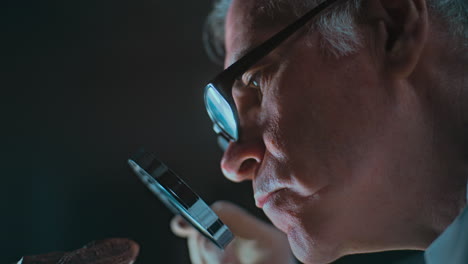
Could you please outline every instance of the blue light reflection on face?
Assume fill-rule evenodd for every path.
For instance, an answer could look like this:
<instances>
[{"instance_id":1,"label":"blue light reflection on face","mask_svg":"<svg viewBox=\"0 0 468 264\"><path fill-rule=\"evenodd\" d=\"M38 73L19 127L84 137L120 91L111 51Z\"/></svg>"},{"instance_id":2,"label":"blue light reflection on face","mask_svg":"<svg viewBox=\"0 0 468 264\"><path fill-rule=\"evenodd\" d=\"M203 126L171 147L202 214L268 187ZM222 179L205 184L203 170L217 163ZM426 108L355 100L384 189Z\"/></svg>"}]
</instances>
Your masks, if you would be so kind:
<instances>
[{"instance_id":1,"label":"blue light reflection on face","mask_svg":"<svg viewBox=\"0 0 468 264\"><path fill-rule=\"evenodd\" d=\"M212 119L226 132L231 136L237 140L237 125L235 119L234 114L228 102L224 98L217 90L210 86L208 87L205 99L206 101L207 109Z\"/></svg>"}]
</instances>

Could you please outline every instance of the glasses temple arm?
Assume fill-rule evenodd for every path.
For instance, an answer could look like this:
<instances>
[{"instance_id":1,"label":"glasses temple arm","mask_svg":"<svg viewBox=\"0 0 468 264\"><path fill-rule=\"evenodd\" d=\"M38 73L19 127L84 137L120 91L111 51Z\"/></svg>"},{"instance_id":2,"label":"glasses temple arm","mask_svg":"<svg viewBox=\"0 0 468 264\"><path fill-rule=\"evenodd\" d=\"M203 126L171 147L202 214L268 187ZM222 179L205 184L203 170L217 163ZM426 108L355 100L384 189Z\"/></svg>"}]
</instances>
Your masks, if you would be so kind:
<instances>
[{"instance_id":1,"label":"glasses temple arm","mask_svg":"<svg viewBox=\"0 0 468 264\"><path fill-rule=\"evenodd\" d=\"M276 34L268 40L255 48L229 67L223 72L223 75L231 75L231 77L236 78L240 74L247 70L255 63L274 49L286 39L303 26L318 14L336 2L341 0L328 0L323 2L316 7L311 10Z\"/></svg>"}]
</instances>

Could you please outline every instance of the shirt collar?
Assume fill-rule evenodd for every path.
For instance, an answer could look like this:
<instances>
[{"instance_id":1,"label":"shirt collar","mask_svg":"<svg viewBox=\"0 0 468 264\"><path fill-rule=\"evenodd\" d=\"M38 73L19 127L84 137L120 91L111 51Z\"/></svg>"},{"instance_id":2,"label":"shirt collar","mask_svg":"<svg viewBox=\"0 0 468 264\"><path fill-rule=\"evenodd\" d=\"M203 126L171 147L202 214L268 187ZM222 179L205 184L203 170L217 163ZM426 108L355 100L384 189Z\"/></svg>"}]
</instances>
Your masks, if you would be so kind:
<instances>
[{"instance_id":1,"label":"shirt collar","mask_svg":"<svg viewBox=\"0 0 468 264\"><path fill-rule=\"evenodd\" d=\"M468 263L468 206L466 206L459 216L455 219L439 237L431 244L424 254L425 259L427 264L446 263L459 264ZM468 202L468 184L466 196Z\"/></svg>"}]
</instances>

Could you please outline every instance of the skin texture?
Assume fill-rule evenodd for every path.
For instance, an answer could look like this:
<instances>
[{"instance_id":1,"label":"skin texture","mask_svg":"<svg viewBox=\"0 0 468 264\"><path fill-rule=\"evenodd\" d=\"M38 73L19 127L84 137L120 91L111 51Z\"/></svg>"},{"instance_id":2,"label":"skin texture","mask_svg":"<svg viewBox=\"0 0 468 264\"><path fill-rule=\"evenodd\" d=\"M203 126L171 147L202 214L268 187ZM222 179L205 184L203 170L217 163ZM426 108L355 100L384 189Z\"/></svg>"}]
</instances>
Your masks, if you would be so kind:
<instances>
[{"instance_id":1,"label":"skin texture","mask_svg":"<svg viewBox=\"0 0 468 264\"><path fill-rule=\"evenodd\" d=\"M46 254L33 256L27 256L23 258L23 264L130 264L134 262L138 256L139 250L138 244L128 239L115 238L92 242L82 248L69 252L54 252Z\"/></svg>"},{"instance_id":2,"label":"skin texture","mask_svg":"<svg viewBox=\"0 0 468 264\"><path fill-rule=\"evenodd\" d=\"M247 180L252 181L256 201L277 228L285 233L295 256L305 263L328 263L346 254L402 249L425 249L457 215L464 206L467 178L467 166L465 146L466 134L466 103L467 80L463 69L467 69L466 50L458 53L446 48L454 43L443 36L440 22L429 16L425 0L365 1L363 18L358 27L363 39L363 46L354 54L340 58L330 56L321 49L320 33L298 33L247 72L242 79L247 80L253 75L260 86L262 97L258 97L258 91L238 83L232 91L240 115L241 137L239 141L230 144L223 157L221 166L226 177L237 182ZM228 13L226 24L226 67L238 59L244 52L265 40L283 27L275 24L269 27L255 15L255 1L234 0Z\"/></svg>"}]
</instances>

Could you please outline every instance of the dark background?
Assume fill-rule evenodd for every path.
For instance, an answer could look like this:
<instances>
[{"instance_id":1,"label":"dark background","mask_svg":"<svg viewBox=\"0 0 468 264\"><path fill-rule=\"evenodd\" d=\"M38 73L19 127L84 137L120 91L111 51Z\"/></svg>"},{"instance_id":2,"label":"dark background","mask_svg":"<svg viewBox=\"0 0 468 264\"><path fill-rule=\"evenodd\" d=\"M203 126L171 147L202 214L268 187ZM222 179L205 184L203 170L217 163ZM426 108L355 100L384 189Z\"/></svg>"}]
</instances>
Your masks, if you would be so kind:
<instances>
[{"instance_id":1,"label":"dark background","mask_svg":"<svg viewBox=\"0 0 468 264\"><path fill-rule=\"evenodd\" d=\"M174 237L169 230L170 214L140 182L131 172L126 163L127 158L141 146L153 151L188 182L209 204L219 199L231 200L262 216L253 204L250 184L233 184L223 178L218 166L221 153L218 149L202 101L203 86L220 68L209 61L202 47L201 35L204 19L211 7L211 0L159 1L155 0L125 1L119 0L83 1L2 1L0 10L1 34L1 64L0 97L2 118L0 206L0 264L18 260L20 256L75 249L93 240L109 237L129 237L141 244L141 252L137 263L189 263L185 241ZM400 255L367 256L371 263L383 263ZM364 263L362 258L353 257L341 263Z\"/></svg>"}]
</instances>

